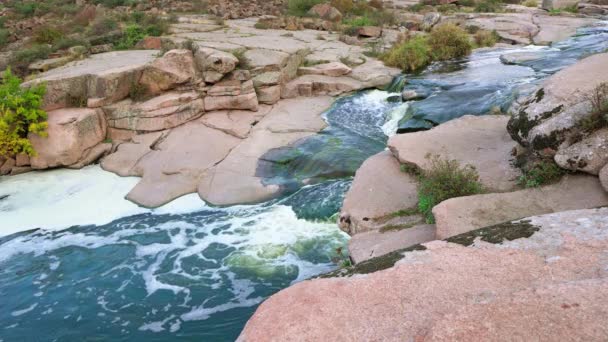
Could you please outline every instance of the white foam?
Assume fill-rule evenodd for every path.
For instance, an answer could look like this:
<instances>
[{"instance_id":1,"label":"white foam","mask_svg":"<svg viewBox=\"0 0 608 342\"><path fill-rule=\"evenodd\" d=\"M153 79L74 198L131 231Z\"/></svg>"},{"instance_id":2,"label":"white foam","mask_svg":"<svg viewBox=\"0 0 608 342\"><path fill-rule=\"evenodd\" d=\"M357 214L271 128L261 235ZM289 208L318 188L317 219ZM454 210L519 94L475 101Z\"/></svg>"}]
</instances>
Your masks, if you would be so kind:
<instances>
[{"instance_id":1,"label":"white foam","mask_svg":"<svg viewBox=\"0 0 608 342\"><path fill-rule=\"evenodd\" d=\"M27 308L21 310L17 310L10 313L13 317L17 317L25 314L32 311L33 310L38 306L38 303L35 303L33 304Z\"/></svg>"},{"instance_id":2,"label":"white foam","mask_svg":"<svg viewBox=\"0 0 608 342\"><path fill-rule=\"evenodd\" d=\"M28 173L10 177L0 177L0 196L9 195L9 197L0 201L0 214L1 218L0 237L18 232L37 228L50 229L62 229L77 225L103 225L119 218L147 212L162 214L170 213L175 214L192 212L205 208L205 203L195 194L184 196L162 207L152 210L140 207L124 198L140 179L136 177L121 177L103 170L97 164L78 170L61 169Z\"/></svg>"},{"instance_id":3,"label":"white foam","mask_svg":"<svg viewBox=\"0 0 608 342\"><path fill-rule=\"evenodd\" d=\"M387 115L387 119L386 123L381 127L386 136L391 137L397 133L399 121L404 117L407 112L409 105L408 103L403 103L403 104L395 108Z\"/></svg>"}]
</instances>

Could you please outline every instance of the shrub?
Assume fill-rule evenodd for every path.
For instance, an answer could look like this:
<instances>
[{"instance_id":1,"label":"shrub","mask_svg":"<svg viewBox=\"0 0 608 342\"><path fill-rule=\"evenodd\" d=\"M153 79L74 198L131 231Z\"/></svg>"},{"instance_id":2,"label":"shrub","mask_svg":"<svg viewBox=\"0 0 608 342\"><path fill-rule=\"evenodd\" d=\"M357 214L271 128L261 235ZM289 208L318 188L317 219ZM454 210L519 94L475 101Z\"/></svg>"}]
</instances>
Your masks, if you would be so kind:
<instances>
[{"instance_id":1,"label":"shrub","mask_svg":"<svg viewBox=\"0 0 608 342\"><path fill-rule=\"evenodd\" d=\"M471 43L467 34L463 29L453 24L448 23L436 26L429 35L428 42L435 60L445 60L453 58L462 57L470 54L472 47Z\"/></svg>"},{"instance_id":2,"label":"shrub","mask_svg":"<svg viewBox=\"0 0 608 342\"><path fill-rule=\"evenodd\" d=\"M476 1L474 0L459 0L459 2L458 2L460 6L469 7L475 7L476 3Z\"/></svg>"},{"instance_id":3,"label":"shrub","mask_svg":"<svg viewBox=\"0 0 608 342\"><path fill-rule=\"evenodd\" d=\"M495 45L499 40L500 38L496 32L497 31L479 30L474 34L474 38L476 46L481 47L491 47Z\"/></svg>"},{"instance_id":4,"label":"shrub","mask_svg":"<svg viewBox=\"0 0 608 342\"><path fill-rule=\"evenodd\" d=\"M538 7L538 3L537 0L526 0L523 4L524 6L529 7Z\"/></svg>"},{"instance_id":5,"label":"shrub","mask_svg":"<svg viewBox=\"0 0 608 342\"><path fill-rule=\"evenodd\" d=\"M353 17L343 20L343 24L352 27L356 28L364 26L374 26L375 24L370 17L364 16L360 16L362 17Z\"/></svg>"},{"instance_id":6,"label":"shrub","mask_svg":"<svg viewBox=\"0 0 608 342\"><path fill-rule=\"evenodd\" d=\"M87 31L87 35L92 36L100 36L116 30L118 29L118 22L112 18L106 17L102 17L94 20L90 25Z\"/></svg>"},{"instance_id":7,"label":"shrub","mask_svg":"<svg viewBox=\"0 0 608 342\"><path fill-rule=\"evenodd\" d=\"M476 4L475 9L476 12L489 13L497 12L501 10L502 6L501 7L501 2L498 0L483 0Z\"/></svg>"},{"instance_id":8,"label":"shrub","mask_svg":"<svg viewBox=\"0 0 608 342\"><path fill-rule=\"evenodd\" d=\"M40 26L34 31L33 36L34 41L39 44L53 44L64 36L63 32L56 28L47 26Z\"/></svg>"},{"instance_id":9,"label":"shrub","mask_svg":"<svg viewBox=\"0 0 608 342\"><path fill-rule=\"evenodd\" d=\"M15 3L14 4L13 9L19 16L26 17L31 17L35 15L37 10L39 6L35 1L19 1Z\"/></svg>"},{"instance_id":10,"label":"shrub","mask_svg":"<svg viewBox=\"0 0 608 342\"><path fill-rule=\"evenodd\" d=\"M462 167L458 161L454 160L443 160L437 156L429 157L430 161L430 168L420 175L420 181L418 193L419 199L419 211L425 216L428 223L434 223L434 218L431 211L434 206L450 198L466 196L482 193L484 188L479 181L479 176L476 170L473 166L469 165Z\"/></svg>"},{"instance_id":11,"label":"shrub","mask_svg":"<svg viewBox=\"0 0 608 342\"><path fill-rule=\"evenodd\" d=\"M289 0L287 5L288 9L288 14L295 16L302 17L307 15L309 10L314 6L323 2L323 0Z\"/></svg>"},{"instance_id":12,"label":"shrub","mask_svg":"<svg viewBox=\"0 0 608 342\"><path fill-rule=\"evenodd\" d=\"M565 173L553 160L543 160L536 163L523 172L523 174L518 180L518 184L519 184L528 188L532 187L536 187L554 182L560 179Z\"/></svg>"},{"instance_id":13,"label":"shrub","mask_svg":"<svg viewBox=\"0 0 608 342\"><path fill-rule=\"evenodd\" d=\"M126 27L123 37L115 44L115 48L120 50L124 50L132 48L133 46L146 37L146 32L141 26L136 24L133 24Z\"/></svg>"},{"instance_id":14,"label":"shrub","mask_svg":"<svg viewBox=\"0 0 608 342\"><path fill-rule=\"evenodd\" d=\"M46 59L51 52L51 48L47 45L35 45L31 47L23 50L21 50L16 52L12 59L15 63L26 63L28 64L37 60Z\"/></svg>"},{"instance_id":15,"label":"shrub","mask_svg":"<svg viewBox=\"0 0 608 342\"><path fill-rule=\"evenodd\" d=\"M591 104L591 112L578 123L583 132L592 132L603 127L608 126L608 83L605 82L600 84L587 96Z\"/></svg>"},{"instance_id":16,"label":"shrub","mask_svg":"<svg viewBox=\"0 0 608 342\"><path fill-rule=\"evenodd\" d=\"M431 62L431 50L426 38L422 36L416 36L403 42L399 43L392 47L389 51L379 57L388 65L400 68L406 72L412 72L424 67Z\"/></svg>"},{"instance_id":17,"label":"shrub","mask_svg":"<svg viewBox=\"0 0 608 342\"><path fill-rule=\"evenodd\" d=\"M73 37L65 37L56 42L53 46L53 50L62 50L67 49L74 46L82 46L89 47L90 43L86 40L81 38Z\"/></svg>"},{"instance_id":18,"label":"shrub","mask_svg":"<svg viewBox=\"0 0 608 342\"><path fill-rule=\"evenodd\" d=\"M28 133L32 133L42 136L46 136L47 122L46 124L47 114L41 108L43 97L45 93L45 85L39 85L28 88L21 87L21 80L17 77L13 75L9 69L4 73L2 81L0 84L0 156L10 157L22 153L32 156L36 154L30 141L27 139Z\"/></svg>"}]
</instances>

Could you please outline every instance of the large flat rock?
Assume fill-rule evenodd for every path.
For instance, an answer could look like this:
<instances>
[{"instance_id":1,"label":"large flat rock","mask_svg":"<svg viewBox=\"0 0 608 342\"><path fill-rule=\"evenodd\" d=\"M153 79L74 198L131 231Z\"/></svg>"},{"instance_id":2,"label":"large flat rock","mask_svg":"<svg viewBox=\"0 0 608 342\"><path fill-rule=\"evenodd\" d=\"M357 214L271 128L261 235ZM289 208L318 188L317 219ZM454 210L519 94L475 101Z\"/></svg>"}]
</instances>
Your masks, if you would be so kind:
<instances>
[{"instance_id":1,"label":"large flat rock","mask_svg":"<svg viewBox=\"0 0 608 342\"><path fill-rule=\"evenodd\" d=\"M564 40L576 34L578 28L591 25L599 20L595 18L574 16L566 16L562 15L558 16L542 15L535 15L533 19L535 24L539 25L540 31L532 39L534 44L539 45L549 45L552 43Z\"/></svg>"},{"instance_id":2,"label":"large flat rock","mask_svg":"<svg viewBox=\"0 0 608 342\"><path fill-rule=\"evenodd\" d=\"M508 191L516 188L516 182L521 172L513 166L511 162L513 149L516 145L507 132L506 127L509 117L505 116L472 116L468 115L448 122L427 131L397 135L390 138L388 144L389 148L401 163L412 164L426 170L430 164L429 155L438 156L444 159L457 160L463 165L469 164L475 167L479 174L481 183L490 190L499 191Z\"/></svg>"},{"instance_id":3,"label":"large flat rock","mask_svg":"<svg viewBox=\"0 0 608 342\"><path fill-rule=\"evenodd\" d=\"M240 335L237 341L412 341L421 340L440 341L503 340L506 336L514 340L604 340L608 338L608 327L604 324L608 316L608 282L606 275L608 244L608 208L566 212L530 218L524 222L511 224L511 229L535 233L530 237L504 242L500 245L479 242L470 247L439 241L425 244L426 250L408 252L394 267L370 274L346 278L318 279L301 282L274 295L261 304Z\"/></svg>"},{"instance_id":4,"label":"large flat rock","mask_svg":"<svg viewBox=\"0 0 608 342\"><path fill-rule=\"evenodd\" d=\"M595 208L608 205L608 194L603 190L597 177L586 175L567 175L559 183L540 188L528 189L513 192L485 194L450 199L441 203L432 209L436 221L437 233L437 239L444 239L473 230L526 217L570 210Z\"/></svg>"},{"instance_id":5,"label":"large flat rock","mask_svg":"<svg viewBox=\"0 0 608 342\"><path fill-rule=\"evenodd\" d=\"M388 225L410 224L422 219L414 213L401 215L400 211L416 209L418 200L417 191L417 181L415 177L407 173L401 171L399 162L390 152L384 151L367 159L357 171L350 189L346 194L340 214L339 223L341 229L352 235L372 230L378 230Z\"/></svg>"},{"instance_id":6,"label":"large flat rock","mask_svg":"<svg viewBox=\"0 0 608 342\"><path fill-rule=\"evenodd\" d=\"M269 113L251 130L250 136L235 147L225 159L205 172L198 188L199 195L206 201L215 205L228 205L260 202L271 198L279 194L281 190L277 185L267 185L263 183L263 179L257 175L258 163L260 158L268 151L275 148L286 146L323 129L326 125L320 115L332 104L332 99L328 97L316 97L318 98L284 100L273 106Z\"/></svg>"},{"instance_id":7,"label":"large flat rock","mask_svg":"<svg viewBox=\"0 0 608 342\"><path fill-rule=\"evenodd\" d=\"M138 81L145 66L157 58L157 51L149 50L133 50L129 51L120 51L96 54L86 59L69 63L61 67L42 73L35 79L24 84L44 82L47 89L43 105L48 110L69 107L82 99L86 100L90 98L103 99L99 101L106 104L118 101L128 96L131 86Z\"/></svg>"}]
</instances>

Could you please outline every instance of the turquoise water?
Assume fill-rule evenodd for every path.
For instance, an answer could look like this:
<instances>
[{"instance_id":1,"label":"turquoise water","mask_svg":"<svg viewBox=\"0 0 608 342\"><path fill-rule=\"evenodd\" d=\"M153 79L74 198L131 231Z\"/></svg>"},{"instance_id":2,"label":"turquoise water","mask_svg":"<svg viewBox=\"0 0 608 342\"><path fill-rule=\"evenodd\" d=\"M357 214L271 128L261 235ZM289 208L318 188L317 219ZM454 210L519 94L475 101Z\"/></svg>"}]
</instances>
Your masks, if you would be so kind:
<instances>
[{"instance_id":1,"label":"turquoise water","mask_svg":"<svg viewBox=\"0 0 608 342\"><path fill-rule=\"evenodd\" d=\"M424 129L463 114L485 114L492 106L507 107L517 94L523 93L551 73L585 55L608 47L608 37L604 27L581 30L579 36L550 48L536 47L478 51L465 60L436 64L420 75L407 77L406 87L428 93L426 100L401 103L388 101L393 94L381 91L366 91L339 99L325 117L329 124L327 129L290 147L271 151L263 158L268 162L258 170L269 183L281 184L286 192L282 198L258 205L212 208L203 204L196 195L188 195L156 210L140 208L122 198L138 179L118 177L93 166L80 170L58 170L0 178L0 239L0 341L233 341L259 303L272 294L294 283L333 269L345 258L344 252L348 237L339 230L331 217L338 211L354 172L367 157L384 149L387 136L401 131ZM498 59L499 54L523 50L541 51L547 58L527 65L503 66Z\"/></svg>"}]
</instances>

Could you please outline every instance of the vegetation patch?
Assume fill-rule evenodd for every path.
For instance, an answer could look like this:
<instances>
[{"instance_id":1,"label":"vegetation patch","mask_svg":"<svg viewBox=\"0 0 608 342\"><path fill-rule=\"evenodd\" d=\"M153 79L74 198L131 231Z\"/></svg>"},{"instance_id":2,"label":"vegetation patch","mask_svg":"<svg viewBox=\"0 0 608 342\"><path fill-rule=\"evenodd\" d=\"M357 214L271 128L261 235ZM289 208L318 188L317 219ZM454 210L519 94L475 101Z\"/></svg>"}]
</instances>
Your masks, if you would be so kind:
<instances>
[{"instance_id":1,"label":"vegetation patch","mask_svg":"<svg viewBox=\"0 0 608 342\"><path fill-rule=\"evenodd\" d=\"M604 127L608 127L608 83L604 82L595 87L592 92L588 95L588 99L591 104L591 111L589 115L584 118L579 122L579 126L584 133L589 133Z\"/></svg>"},{"instance_id":2,"label":"vegetation patch","mask_svg":"<svg viewBox=\"0 0 608 342\"><path fill-rule=\"evenodd\" d=\"M418 196L419 200L418 209L425 217L427 223L431 224L435 222L432 212L432 208L438 204L448 199L452 198L472 195L482 193L484 189L479 180L479 176L475 168L471 165L461 166L459 162L455 160L445 160L436 156L429 157L430 165L429 169L422 172L419 178L420 182L418 190Z\"/></svg>"},{"instance_id":3,"label":"vegetation patch","mask_svg":"<svg viewBox=\"0 0 608 342\"><path fill-rule=\"evenodd\" d=\"M500 37L496 31L480 30L479 30L473 35L476 47L491 47L495 45L500 39Z\"/></svg>"},{"instance_id":4,"label":"vegetation patch","mask_svg":"<svg viewBox=\"0 0 608 342\"><path fill-rule=\"evenodd\" d=\"M18 154L25 154L35 157L36 153L28 137L29 132L40 136L46 136L47 122L47 113L41 109L43 98L47 88L42 84L33 86L29 88L21 87L21 80L17 77L13 75L10 70L4 72L0 87L0 156L7 157L12 157Z\"/></svg>"},{"instance_id":5,"label":"vegetation patch","mask_svg":"<svg viewBox=\"0 0 608 342\"><path fill-rule=\"evenodd\" d=\"M384 61L386 65L400 68L406 72L413 72L422 69L432 62L431 50L426 37L420 36L416 36L406 40L395 45L388 51L380 56L380 59Z\"/></svg>"},{"instance_id":6,"label":"vegetation patch","mask_svg":"<svg viewBox=\"0 0 608 342\"><path fill-rule=\"evenodd\" d=\"M287 4L287 12L289 15L301 17L307 16L310 9L316 5L325 2L322 0L289 0Z\"/></svg>"},{"instance_id":7,"label":"vegetation patch","mask_svg":"<svg viewBox=\"0 0 608 342\"><path fill-rule=\"evenodd\" d=\"M467 56L472 50L472 45L466 32L459 27L453 24L448 23L436 26L429 35L428 42L432 52L433 59L438 60L445 60Z\"/></svg>"},{"instance_id":8,"label":"vegetation patch","mask_svg":"<svg viewBox=\"0 0 608 342\"><path fill-rule=\"evenodd\" d=\"M523 170L522 169L523 175L518 180L518 184L527 188L531 188L553 183L558 181L567 172L561 168L551 159L543 160L537 162Z\"/></svg>"}]
</instances>

